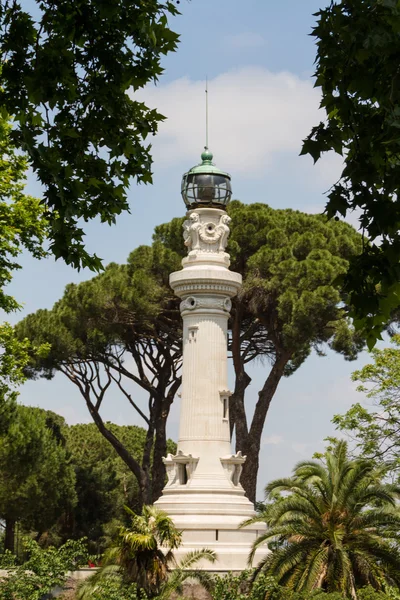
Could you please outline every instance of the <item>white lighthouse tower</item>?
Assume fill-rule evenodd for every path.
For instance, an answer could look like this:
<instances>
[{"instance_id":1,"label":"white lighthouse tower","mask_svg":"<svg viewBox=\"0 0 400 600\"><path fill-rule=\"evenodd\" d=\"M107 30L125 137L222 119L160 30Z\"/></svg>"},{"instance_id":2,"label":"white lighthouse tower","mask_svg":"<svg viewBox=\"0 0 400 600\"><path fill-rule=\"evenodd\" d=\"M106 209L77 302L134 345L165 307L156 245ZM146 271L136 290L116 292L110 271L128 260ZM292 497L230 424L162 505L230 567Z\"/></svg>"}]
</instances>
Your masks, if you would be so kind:
<instances>
[{"instance_id":1,"label":"white lighthouse tower","mask_svg":"<svg viewBox=\"0 0 400 600\"><path fill-rule=\"evenodd\" d=\"M231 306L231 298L237 294L241 284L241 275L229 270L229 256L226 252L230 219L225 210L231 196L230 176L216 168L212 161L213 156L206 146L201 163L183 176L182 195L188 210L183 235L189 254L182 262L183 269L170 275L170 284L174 291L182 300L180 306L183 322L183 362L180 425L177 454L167 456L164 460L167 469L168 481L156 505L172 517L177 527L183 531L183 543L177 555L205 547L215 549L218 559L212 570L225 571L245 570L252 543L256 539L260 525L238 530L239 523L255 515L253 505L245 496L240 480L242 465L247 458L240 453L232 454L229 423L229 400L231 393L228 388L227 373L227 327Z\"/></svg>"}]
</instances>

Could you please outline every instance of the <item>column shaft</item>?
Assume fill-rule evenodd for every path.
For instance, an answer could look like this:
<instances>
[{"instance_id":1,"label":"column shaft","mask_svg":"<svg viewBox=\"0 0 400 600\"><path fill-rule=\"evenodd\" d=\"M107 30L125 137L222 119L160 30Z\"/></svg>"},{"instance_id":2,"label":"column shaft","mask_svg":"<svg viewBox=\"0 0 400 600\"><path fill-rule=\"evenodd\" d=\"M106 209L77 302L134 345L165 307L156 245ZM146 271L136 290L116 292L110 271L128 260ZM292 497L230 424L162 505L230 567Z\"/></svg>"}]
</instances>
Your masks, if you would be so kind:
<instances>
[{"instance_id":1,"label":"column shaft","mask_svg":"<svg viewBox=\"0 0 400 600\"><path fill-rule=\"evenodd\" d=\"M192 453L196 454L196 440L226 442L225 453L230 452L230 441L228 407L227 395L222 392L227 392L227 363L226 359L227 341L227 325L228 315L219 310L214 312L210 310L206 313L197 310L183 316L183 374L180 425L178 448L184 451L189 448Z\"/></svg>"}]
</instances>

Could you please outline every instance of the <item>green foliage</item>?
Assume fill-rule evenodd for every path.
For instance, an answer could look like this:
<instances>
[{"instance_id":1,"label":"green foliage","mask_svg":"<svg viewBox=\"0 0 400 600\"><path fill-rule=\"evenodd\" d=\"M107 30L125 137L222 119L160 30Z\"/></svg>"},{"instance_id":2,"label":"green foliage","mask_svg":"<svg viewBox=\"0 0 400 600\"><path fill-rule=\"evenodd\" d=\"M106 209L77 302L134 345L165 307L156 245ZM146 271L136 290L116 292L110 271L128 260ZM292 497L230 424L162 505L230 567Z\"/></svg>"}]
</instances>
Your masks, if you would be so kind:
<instances>
[{"instance_id":1,"label":"green foliage","mask_svg":"<svg viewBox=\"0 0 400 600\"><path fill-rule=\"evenodd\" d=\"M102 553L120 526L129 523L125 506L137 510L139 506L139 491L137 481L132 472L100 433L94 423L74 425L66 428L64 434L66 438L66 448L70 456L70 464L75 468L77 501L72 511L72 518L67 520L68 524L72 522L72 529L64 528L65 534L75 538L86 537L91 548L98 553ZM139 460L143 454L146 436L145 430L136 426L122 426L106 423L111 432L115 434L130 454ZM169 439L168 444L168 452L176 453L176 445Z\"/></svg>"},{"instance_id":2,"label":"green foliage","mask_svg":"<svg viewBox=\"0 0 400 600\"><path fill-rule=\"evenodd\" d=\"M162 585L156 600L168 600L172 597L176 597L177 594L182 595L183 591L183 583L187 580L194 581L201 585L205 590L211 593L214 588L214 581L212 576L205 569L196 569L197 563L207 561L212 564L216 562L217 558L217 554L212 550L203 547L203 549L195 550L187 553L169 574L166 582Z\"/></svg>"},{"instance_id":3,"label":"green foliage","mask_svg":"<svg viewBox=\"0 0 400 600\"><path fill-rule=\"evenodd\" d=\"M31 344L27 338L22 339L17 336L14 329L9 323L3 322L0 326L0 346L1 350L0 357L0 394L3 399L12 389L21 384L26 380L25 371L32 359L41 360L45 358L49 352L50 348L49 343L44 343L37 346Z\"/></svg>"},{"instance_id":4,"label":"green foliage","mask_svg":"<svg viewBox=\"0 0 400 600\"><path fill-rule=\"evenodd\" d=\"M91 545L98 553L103 552L109 536L115 532L116 528L125 522L125 504L135 509L138 505L139 495L137 482L134 476L112 447L103 437L94 424L80 424L67 428L67 448L71 455L71 463L75 469L76 481L77 503L73 510L73 529L70 533L75 538L87 536ZM123 427L109 424L110 429L115 433L132 455L140 459L142 455L145 442L145 430L135 426Z\"/></svg>"},{"instance_id":5,"label":"green foliage","mask_svg":"<svg viewBox=\"0 0 400 600\"><path fill-rule=\"evenodd\" d=\"M238 575L230 573L226 575L216 575L211 578L211 585L206 588L209 592L212 600L334 600L355 600L336 592L330 593L320 589L306 592L296 592L284 586L279 585L273 577L261 574L257 578L251 585L251 571L244 571ZM143 590L137 591L136 586L125 583L120 573L111 573L106 577L99 578L96 574L91 578L95 584L91 586L89 596L86 592L90 589L85 582L78 593L78 600L148 600ZM378 592L369 586L357 591L357 600L397 600L398 594L394 588L389 588L384 592ZM161 600L165 597L162 592L167 586L163 586L160 596L155 596L156 600ZM173 572L184 573L180 568Z\"/></svg>"},{"instance_id":6,"label":"green foliage","mask_svg":"<svg viewBox=\"0 0 400 600\"><path fill-rule=\"evenodd\" d=\"M373 401L374 407L368 409L358 403L352 406L345 415L335 415L333 422L341 430L352 433L356 441L356 446L364 456L373 458L385 464L388 470L396 473L400 466L400 458L399 454L400 444L400 399L399 395L400 385L400 335L395 335L392 339L392 346L382 350L374 349L371 354L375 362L367 365L351 374L353 381L359 382L357 389Z\"/></svg>"},{"instance_id":7,"label":"green foliage","mask_svg":"<svg viewBox=\"0 0 400 600\"><path fill-rule=\"evenodd\" d=\"M39 200L24 194L27 165L27 159L17 151L11 140L11 126L6 116L0 113L0 214L1 228L0 251L0 308L7 313L18 310L21 306L15 298L5 292L6 285L10 283L14 271L21 268L16 258L25 250L29 251L36 259L46 255L43 244L47 231L47 223L43 216L43 208ZM29 352L34 350L27 340L18 340L9 324L4 322L0 326L0 433L6 429L11 418L17 394L14 387L24 381L23 371L29 360ZM44 347L35 350L43 356Z\"/></svg>"},{"instance_id":8,"label":"green foliage","mask_svg":"<svg viewBox=\"0 0 400 600\"><path fill-rule=\"evenodd\" d=\"M249 578L252 571L243 571L238 575L234 575L233 573L229 573L226 575L216 575L214 578L214 584L212 594L212 600L257 600L253 595L253 591L250 587ZM260 581L265 578L262 575ZM264 596L263 594L260 599L263 600Z\"/></svg>"},{"instance_id":9,"label":"green foliage","mask_svg":"<svg viewBox=\"0 0 400 600\"><path fill-rule=\"evenodd\" d=\"M16 330L19 339L27 338L36 344L50 343L51 351L47 356L33 361L32 374L52 377L55 370L77 359L84 360L93 358L104 361L111 355L111 364L115 363L122 349L132 347L136 341L157 340L169 336L173 343L177 318L171 323L172 309L178 307L168 283L169 272L180 266L179 257L158 245L153 248L142 246L133 251L128 258L127 264L119 265L112 263L99 275L84 283L67 285L63 297L54 306L52 310L40 310L26 318L17 325ZM180 333L179 327L175 337Z\"/></svg>"},{"instance_id":10,"label":"green foliage","mask_svg":"<svg viewBox=\"0 0 400 600\"><path fill-rule=\"evenodd\" d=\"M7 323L3 323L0 327L0 345L3 351L0 357L0 379L4 384L13 385L19 385L25 381L25 370L31 359L32 355L32 347L30 343L27 339L20 340L18 339L12 326ZM39 347L34 349L37 358L44 358L50 349L48 344L44 344Z\"/></svg>"},{"instance_id":11,"label":"green foliage","mask_svg":"<svg viewBox=\"0 0 400 600\"><path fill-rule=\"evenodd\" d=\"M115 565L106 566L80 585L77 596L78 600L122 600L146 600L150 598L157 600L169 600L173 597L182 597L183 590L182 585L185 580L195 581L211 593L214 588L214 579L207 571L197 570L193 568L199 560L208 560L215 563L216 556L213 551L204 549L191 552L183 558L181 562L171 571L167 575L159 587L157 596L149 595L135 583L130 583L124 576L124 571Z\"/></svg>"},{"instance_id":12,"label":"green foliage","mask_svg":"<svg viewBox=\"0 0 400 600\"><path fill-rule=\"evenodd\" d=\"M5 550L4 552L0 554L0 568L3 569L8 569L8 568L16 566L17 562L17 558L15 554L9 550Z\"/></svg>"},{"instance_id":13,"label":"green foliage","mask_svg":"<svg viewBox=\"0 0 400 600\"><path fill-rule=\"evenodd\" d=\"M344 287L348 294L356 328L368 330L370 347L374 345L390 315L391 310L400 304L400 274L398 257L400 250L400 212L398 198L400 183L399 167L400 163L400 92L398 67L400 55L400 8L397 0L336 0L317 13L317 24L312 34L316 38L317 48L315 84L322 92L321 106L326 112L326 119L313 129L303 145L302 154L310 154L316 162L324 152L333 151L343 156L344 165L341 177L328 192L327 214L331 217L337 214L344 216L354 209L362 211L359 220L361 228L370 237L370 243L366 244L361 255L352 259L349 271L344 279Z\"/></svg>"},{"instance_id":14,"label":"green foliage","mask_svg":"<svg viewBox=\"0 0 400 600\"><path fill-rule=\"evenodd\" d=\"M4 437L0 437L0 449L6 448L12 456L11 465L7 461L8 453L1 455L7 471L0 471L0 498L4 504L10 492L9 504L15 508L11 522L17 521L19 530L24 529L29 532L33 529L41 546L58 545L70 538L74 539L87 538L89 550L98 555L102 553L121 527L129 523L126 506L136 509L140 506L138 485L135 477L113 448L99 432L95 424L81 424L67 427L63 418L49 411L18 406L13 414L13 425ZM139 459L143 453L146 437L145 430L136 426L120 426L108 423L111 432L117 435L128 451ZM26 410L28 414L28 423L21 424L20 412ZM176 445L168 439L168 452L176 453ZM64 489L66 496L57 500L56 494ZM67 473L63 475L63 466L67 462ZM0 503L1 510L8 508ZM52 478L58 481L56 487ZM10 480L9 469L13 473ZM67 479L71 478L71 488ZM0 555L0 561L6 559Z\"/></svg>"},{"instance_id":15,"label":"green foliage","mask_svg":"<svg viewBox=\"0 0 400 600\"><path fill-rule=\"evenodd\" d=\"M231 572L227 575L215 577L213 589L211 596L213 600L309 600L313 599L318 600L355 600L349 596L344 596L340 593L336 592L329 593L321 589L317 589L303 592L294 591L285 585L279 585L274 577L260 573L254 582L250 583L252 571L244 571L238 576L234 576ZM370 585L357 591L357 600L397 600L399 593L395 588L387 588L384 592L374 590Z\"/></svg>"},{"instance_id":16,"label":"green foliage","mask_svg":"<svg viewBox=\"0 0 400 600\"><path fill-rule=\"evenodd\" d=\"M41 532L55 522L60 511L73 505L76 501L74 472L68 461L66 450L47 423L44 411L31 407L17 406L13 419L6 432L0 436L0 518L6 522L6 547L13 551L13 528L16 521L29 528Z\"/></svg>"},{"instance_id":17,"label":"green foliage","mask_svg":"<svg viewBox=\"0 0 400 600\"><path fill-rule=\"evenodd\" d=\"M343 306L345 299L340 286L336 281L339 276L346 273L350 258L361 252L362 238L353 228L345 223L329 222L324 216L307 214L291 210L275 210L263 204L244 205L236 201L230 204L229 213L233 221L232 232L228 248L232 258L232 268L241 272L244 276L243 295L251 312L260 318L270 337L273 328L279 338L279 351L290 351L289 371L297 368L313 348L322 349L324 342L349 359L354 359L363 343L361 336L355 336L345 317Z\"/></svg>"},{"instance_id":18,"label":"green foliage","mask_svg":"<svg viewBox=\"0 0 400 600\"><path fill-rule=\"evenodd\" d=\"M304 592L295 591L283 585L279 585L276 580L272 577L260 574L254 582L253 582L250 593L251 600L309 600L313 599L320 600L344 600L343 595L335 592L329 593L317 589Z\"/></svg>"},{"instance_id":19,"label":"green foliage","mask_svg":"<svg viewBox=\"0 0 400 600\"><path fill-rule=\"evenodd\" d=\"M41 549L37 543L30 539L25 539L25 550L28 556L27 560L18 567L12 567L8 570L8 574L0 580L0 600L42 600L45 595L50 592L57 586L62 586L66 580L68 571L75 570L81 565L87 563L87 553L84 541L69 541L58 549L52 547L45 550Z\"/></svg>"},{"instance_id":20,"label":"green foliage","mask_svg":"<svg viewBox=\"0 0 400 600\"><path fill-rule=\"evenodd\" d=\"M78 594L78 600L88 600L96 594L105 600L109 600L106 593L110 593L110 600L114 598L120 589L121 597L130 599L133 586L139 598L156 598L160 600L167 600L176 592L181 593L184 579L197 579L207 590L212 588L212 579L205 571L196 571L195 566L201 560L215 562L216 556L212 550L204 549L188 553L177 566L172 553L181 544L181 533L175 527L171 518L154 506L144 506L140 515L129 511L131 522L129 527L121 527L114 543L105 554L103 566L99 571L80 586ZM174 571L170 571L170 565L174 565Z\"/></svg>"},{"instance_id":21,"label":"green foliage","mask_svg":"<svg viewBox=\"0 0 400 600\"><path fill-rule=\"evenodd\" d=\"M47 233L48 224L43 215L43 207L38 199L24 194L27 166L27 159L17 151L11 140L12 132L11 126L6 117L0 113L0 208L1 234L0 245L0 308L6 312L11 312L20 308L20 304L11 296L5 293L4 288L11 281L13 271L21 268L16 259L23 250L27 250L36 258L44 257L46 253L43 248L43 243Z\"/></svg>"},{"instance_id":22,"label":"green foliage","mask_svg":"<svg viewBox=\"0 0 400 600\"><path fill-rule=\"evenodd\" d=\"M143 502L156 500L161 493L165 478L165 468L161 460L167 451L166 422L172 402L180 385L181 339L181 323L177 299L168 285L169 273L180 265L179 256L158 244L151 248L141 247L131 253L125 265L110 264L101 275L78 285L68 285L64 295L51 310L41 310L23 320L16 328L18 340L27 338L35 345L49 343L52 350L44 357L33 356L27 372L30 377L42 376L50 378L59 370L77 386L100 432L117 451L137 480ZM109 386L116 386L144 422L148 432L145 447L140 457L132 454L118 437L122 430L113 432L101 419L100 408L109 397L108 390L114 392L115 388ZM140 386L150 396L145 408L140 406L132 392L132 382Z\"/></svg>"},{"instance_id":23,"label":"green foliage","mask_svg":"<svg viewBox=\"0 0 400 600\"><path fill-rule=\"evenodd\" d=\"M90 592L87 583L82 585L78 591L78 600L147 600L147 597L143 590L137 590L137 587L133 584L125 583L121 575L117 573L110 573L108 576L97 579L95 584L90 586Z\"/></svg>"},{"instance_id":24,"label":"green foliage","mask_svg":"<svg viewBox=\"0 0 400 600\"><path fill-rule=\"evenodd\" d=\"M86 266L97 270L101 265L100 258L85 251L81 223L96 218L109 224L114 223L117 215L129 208L126 193L132 178L147 184L152 181L150 147L145 138L154 135L163 116L136 99L134 93L148 83L156 81L163 71L160 65L161 57L176 49L178 36L168 28L167 16L178 14L173 2L118 0L101 2L60 0L56 3L46 0L36 6L34 16L15 2L6 0L0 5L0 49L4 60L0 80L0 106L14 118L13 142L29 156L29 163L45 188L43 202L49 226L50 248L54 255L77 267Z\"/></svg>"},{"instance_id":25,"label":"green foliage","mask_svg":"<svg viewBox=\"0 0 400 600\"><path fill-rule=\"evenodd\" d=\"M384 592L380 591L375 591L370 585L358 591L358 596L359 600L398 600L400 597L400 591L397 589L391 587L387 587Z\"/></svg>"},{"instance_id":26,"label":"green foliage","mask_svg":"<svg viewBox=\"0 0 400 600\"><path fill-rule=\"evenodd\" d=\"M180 546L181 540L181 534L175 527L171 518L162 511L152 506L144 506L140 515L130 512L131 522L128 527L122 527L114 544L107 552L105 556L105 564L115 564L119 566L126 581L135 583L139 589L143 589L148 596L152 597L158 594L161 586L167 579L169 563L173 560L172 551Z\"/></svg>"},{"instance_id":27,"label":"green foliage","mask_svg":"<svg viewBox=\"0 0 400 600\"><path fill-rule=\"evenodd\" d=\"M30 361L30 350L33 348L28 340L18 340L11 325L4 323L0 327L0 435L6 432L11 422L15 412L15 405L18 394L16 390L17 386L25 381L24 369Z\"/></svg>"},{"instance_id":28,"label":"green foliage","mask_svg":"<svg viewBox=\"0 0 400 600\"><path fill-rule=\"evenodd\" d=\"M275 480L266 486L266 492L269 503L262 514L247 522L265 522L269 529L255 541L250 557L252 561L257 549L267 544L272 551L257 566L255 576L261 572L274 577L278 583L296 592L307 592L320 588L332 593L336 592L346 597L356 598L356 590L369 585L375 590L385 592L387 586L397 587L400 582L400 553L398 548L400 525L400 517L396 503L400 490L397 486L382 483L382 473L376 470L373 463L364 459L350 460L347 455L347 444L339 441L332 451L325 452L324 461L305 461L296 466L292 477Z\"/></svg>"}]
</instances>

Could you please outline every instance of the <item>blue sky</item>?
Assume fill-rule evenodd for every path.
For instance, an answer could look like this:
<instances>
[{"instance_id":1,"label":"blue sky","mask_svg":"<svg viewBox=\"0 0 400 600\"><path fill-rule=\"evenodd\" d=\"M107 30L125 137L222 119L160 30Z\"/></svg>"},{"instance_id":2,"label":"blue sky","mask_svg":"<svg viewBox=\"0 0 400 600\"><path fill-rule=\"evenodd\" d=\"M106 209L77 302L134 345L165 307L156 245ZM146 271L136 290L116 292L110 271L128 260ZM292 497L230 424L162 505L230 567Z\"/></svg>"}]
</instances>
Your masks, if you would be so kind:
<instances>
[{"instance_id":1,"label":"blue sky","mask_svg":"<svg viewBox=\"0 0 400 600\"><path fill-rule=\"evenodd\" d=\"M139 97L168 117L154 141L154 185L148 186L132 185L129 193L131 212L120 217L113 228L93 222L87 229L87 246L108 262L123 262L136 245L150 243L153 230L156 225L184 214L184 206L180 196L180 180L183 172L198 162L204 142L204 83L207 74L209 80L210 144L217 165L232 174L233 196L244 202L264 202L276 208L294 208L310 212L323 212L324 194L340 172L340 159L328 155L316 168L309 157L299 157L301 141L320 117L318 113L319 94L313 87L312 75L315 50L313 39L309 34L314 22L313 14L326 3L322 0L281 0L274 2L267 0L182 0L180 6L182 15L171 22L172 28L181 33L181 43L177 52L164 59L165 73L157 85L140 92ZM289 474L295 463L322 449L324 437L335 433L331 421L333 414L345 412L353 402L362 400L350 378L351 372L369 360L364 352L356 362L348 363L331 352L324 358L310 357L298 372L281 383L272 404L265 427L260 463L259 494L261 499L263 486L272 478ZM61 295L66 284L90 278L89 272L77 273L59 261L51 259L38 262L24 255L23 267L9 287L18 300L24 302L24 309L12 322L40 308L50 308ZM20 402L58 411L71 423L91 421L79 391L60 374L54 380L29 382L21 388ZM103 417L121 424L140 423L117 391L113 390L105 402ZM268 365L257 364L250 369L253 382L248 394L249 413L267 373ZM177 439L179 412L178 401L171 412L169 435ZM40 196L40 187L31 175L28 182L28 192ZM146 400L137 390L131 389L136 398Z\"/></svg>"}]
</instances>

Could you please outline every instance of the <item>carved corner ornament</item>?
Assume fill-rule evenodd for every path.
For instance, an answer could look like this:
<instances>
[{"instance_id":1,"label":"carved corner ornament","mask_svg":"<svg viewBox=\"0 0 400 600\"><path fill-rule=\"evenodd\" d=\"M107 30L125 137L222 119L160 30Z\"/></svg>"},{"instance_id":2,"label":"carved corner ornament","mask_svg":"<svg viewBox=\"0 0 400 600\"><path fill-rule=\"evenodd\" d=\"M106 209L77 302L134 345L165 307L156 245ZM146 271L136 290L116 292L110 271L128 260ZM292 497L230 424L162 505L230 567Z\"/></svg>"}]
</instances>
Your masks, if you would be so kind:
<instances>
[{"instance_id":1,"label":"carved corner ornament","mask_svg":"<svg viewBox=\"0 0 400 600\"><path fill-rule=\"evenodd\" d=\"M211 222L201 222L199 214L195 212L190 214L189 219L185 220L183 224L183 230L184 244L187 246L190 252L211 251L221 253L225 252L230 231L229 226L231 219L227 214L221 215L218 224Z\"/></svg>"},{"instance_id":2,"label":"carved corner ornament","mask_svg":"<svg viewBox=\"0 0 400 600\"><path fill-rule=\"evenodd\" d=\"M194 457L190 454L186 455L180 450L176 455L168 454L166 458L162 458L165 465L168 479L167 483L167 487L178 485L186 485L191 478L196 468L199 458Z\"/></svg>"},{"instance_id":3,"label":"carved corner ornament","mask_svg":"<svg viewBox=\"0 0 400 600\"><path fill-rule=\"evenodd\" d=\"M246 456L243 456L241 451L238 451L235 455L231 455L224 457L220 459L223 467L229 479L235 487L240 486L240 478L242 471L244 462L246 461Z\"/></svg>"}]
</instances>

